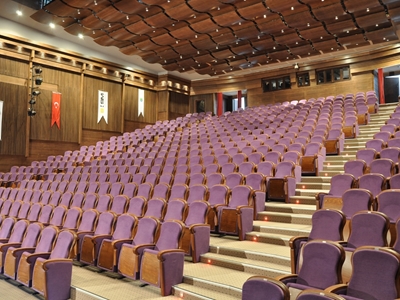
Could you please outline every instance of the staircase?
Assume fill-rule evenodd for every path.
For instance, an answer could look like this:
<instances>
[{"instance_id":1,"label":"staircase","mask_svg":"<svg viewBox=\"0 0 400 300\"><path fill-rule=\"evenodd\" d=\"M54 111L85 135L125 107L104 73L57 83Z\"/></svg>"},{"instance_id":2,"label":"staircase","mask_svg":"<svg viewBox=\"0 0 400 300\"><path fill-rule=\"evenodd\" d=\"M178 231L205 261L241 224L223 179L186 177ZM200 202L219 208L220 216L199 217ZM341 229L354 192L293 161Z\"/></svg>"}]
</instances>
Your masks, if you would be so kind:
<instances>
[{"instance_id":1,"label":"staircase","mask_svg":"<svg viewBox=\"0 0 400 300\"><path fill-rule=\"evenodd\" d=\"M234 237L222 237L215 236L211 237L210 252L202 256L201 263L193 264L189 262L185 263L184 276L184 283L175 286L175 296L186 299L216 299L220 300L241 299L241 289L244 282L250 277L256 275L262 275L273 277L290 273L290 254L289 241L292 236L307 236L311 228L311 217L315 209L315 195L320 192L328 192L330 188L330 180L332 176L343 172L344 163L355 158L357 150L364 147L366 141L372 139L373 134L377 132L394 110L398 103L380 106L378 114L371 115L369 125L360 126L360 135L355 139L345 139L345 151L339 156L327 156L321 176L303 176L301 182L297 184L295 196L290 198L290 203L283 203L267 202L264 211L258 214L258 219L254 222L253 231L248 233L245 241L239 241Z\"/></svg>"}]
</instances>

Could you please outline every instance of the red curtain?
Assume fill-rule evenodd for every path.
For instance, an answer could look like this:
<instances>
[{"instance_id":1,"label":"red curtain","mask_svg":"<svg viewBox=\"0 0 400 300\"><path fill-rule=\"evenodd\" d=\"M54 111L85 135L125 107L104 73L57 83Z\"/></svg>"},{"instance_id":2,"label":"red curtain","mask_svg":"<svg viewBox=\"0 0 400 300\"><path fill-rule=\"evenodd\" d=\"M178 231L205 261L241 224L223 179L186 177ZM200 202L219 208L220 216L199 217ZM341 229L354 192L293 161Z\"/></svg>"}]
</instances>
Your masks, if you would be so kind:
<instances>
[{"instance_id":1,"label":"red curtain","mask_svg":"<svg viewBox=\"0 0 400 300\"><path fill-rule=\"evenodd\" d=\"M380 104L384 104L385 103L384 88L384 82L383 69L381 68L379 69L378 70L378 77L379 95L379 102Z\"/></svg>"},{"instance_id":2,"label":"red curtain","mask_svg":"<svg viewBox=\"0 0 400 300\"><path fill-rule=\"evenodd\" d=\"M240 90L237 91L238 105L238 109L240 109L242 105L241 101L242 99L242 91Z\"/></svg>"}]
</instances>

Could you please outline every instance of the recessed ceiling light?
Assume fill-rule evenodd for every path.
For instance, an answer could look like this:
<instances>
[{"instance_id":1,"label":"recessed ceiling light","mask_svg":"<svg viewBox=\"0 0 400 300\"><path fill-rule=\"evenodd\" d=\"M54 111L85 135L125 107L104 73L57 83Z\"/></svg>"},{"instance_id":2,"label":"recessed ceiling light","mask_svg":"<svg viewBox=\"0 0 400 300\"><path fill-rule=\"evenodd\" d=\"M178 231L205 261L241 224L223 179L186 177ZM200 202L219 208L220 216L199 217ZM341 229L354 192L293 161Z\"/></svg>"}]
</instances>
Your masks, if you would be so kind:
<instances>
[{"instance_id":1,"label":"recessed ceiling light","mask_svg":"<svg viewBox=\"0 0 400 300\"><path fill-rule=\"evenodd\" d=\"M18 10L17 9L16 13L18 16L22 16L23 15L22 11Z\"/></svg>"},{"instance_id":2,"label":"recessed ceiling light","mask_svg":"<svg viewBox=\"0 0 400 300\"><path fill-rule=\"evenodd\" d=\"M81 39L82 39L84 38L83 34L80 33L79 35L78 33L78 37Z\"/></svg>"},{"instance_id":3,"label":"recessed ceiling light","mask_svg":"<svg viewBox=\"0 0 400 300\"><path fill-rule=\"evenodd\" d=\"M49 23L49 25L53 30L55 28L55 24L53 23Z\"/></svg>"}]
</instances>

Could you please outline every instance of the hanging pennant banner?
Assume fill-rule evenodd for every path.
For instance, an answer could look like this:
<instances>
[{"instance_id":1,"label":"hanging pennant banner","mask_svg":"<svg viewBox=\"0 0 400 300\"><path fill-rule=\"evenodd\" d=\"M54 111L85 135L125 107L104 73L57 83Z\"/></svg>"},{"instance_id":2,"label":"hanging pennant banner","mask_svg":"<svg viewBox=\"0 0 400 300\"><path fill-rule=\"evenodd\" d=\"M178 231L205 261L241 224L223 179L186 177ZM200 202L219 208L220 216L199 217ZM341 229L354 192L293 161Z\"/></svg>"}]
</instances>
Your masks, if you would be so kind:
<instances>
[{"instance_id":1,"label":"hanging pennant banner","mask_svg":"<svg viewBox=\"0 0 400 300\"><path fill-rule=\"evenodd\" d=\"M57 126L60 130L60 119L61 111L60 113L61 107L61 93L57 92L52 92L52 109L51 128L55 122Z\"/></svg>"},{"instance_id":2,"label":"hanging pennant banner","mask_svg":"<svg viewBox=\"0 0 400 300\"><path fill-rule=\"evenodd\" d=\"M2 139L2 123L3 107L3 101L0 101L0 142Z\"/></svg>"},{"instance_id":3,"label":"hanging pennant banner","mask_svg":"<svg viewBox=\"0 0 400 300\"><path fill-rule=\"evenodd\" d=\"M138 89L138 115L139 117L142 113L143 118L144 116L144 90L142 89Z\"/></svg>"},{"instance_id":4,"label":"hanging pennant banner","mask_svg":"<svg viewBox=\"0 0 400 300\"><path fill-rule=\"evenodd\" d=\"M108 125L108 92L99 90L98 93L98 123L100 122L101 118L104 118L105 121Z\"/></svg>"}]
</instances>

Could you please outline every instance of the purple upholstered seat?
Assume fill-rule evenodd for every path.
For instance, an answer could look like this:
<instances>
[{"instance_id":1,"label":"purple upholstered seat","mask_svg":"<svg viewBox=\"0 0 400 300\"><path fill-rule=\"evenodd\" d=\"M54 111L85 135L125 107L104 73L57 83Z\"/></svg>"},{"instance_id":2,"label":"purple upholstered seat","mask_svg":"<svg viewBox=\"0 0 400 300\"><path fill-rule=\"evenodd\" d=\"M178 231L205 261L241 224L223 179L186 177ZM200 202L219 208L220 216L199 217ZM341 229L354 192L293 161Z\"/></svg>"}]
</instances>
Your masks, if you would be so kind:
<instances>
[{"instance_id":1,"label":"purple upholstered seat","mask_svg":"<svg viewBox=\"0 0 400 300\"><path fill-rule=\"evenodd\" d=\"M291 267L292 273L297 273L297 267L296 263L298 259L299 252L301 247L304 242L319 239L335 241L339 241L343 240L343 230L346 220L345 216L342 212L338 210L325 209L321 209L314 212L311 219L312 223L312 228L309 236L297 236L290 239L289 245L291 249Z\"/></svg>"},{"instance_id":2,"label":"purple upholstered seat","mask_svg":"<svg viewBox=\"0 0 400 300\"><path fill-rule=\"evenodd\" d=\"M331 187L329 193L319 193L316 197L316 201L317 209L322 208L331 208L340 209L342 203L341 198L344 192L349 189L353 187L355 183L355 179L353 175L344 173L346 174L340 174L334 175L331 179Z\"/></svg>"},{"instance_id":3,"label":"purple upholstered seat","mask_svg":"<svg viewBox=\"0 0 400 300\"><path fill-rule=\"evenodd\" d=\"M184 252L179 247L183 232L184 224L178 221L166 221L161 226L159 237L154 247L144 249L141 264L140 280L144 282L161 288L161 295L164 296L171 294L173 285L183 282ZM159 274L154 278L154 272ZM154 268L150 268L150 266L157 266ZM160 261L164 262L161 265Z\"/></svg>"},{"instance_id":4,"label":"purple upholstered seat","mask_svg":"<svg viewBox=\"0 0 400 300\"><path fill-rule=\"evenodd\" d=\"M253 203L254 193L253 189L249 186L245 185L239 185L232 188L232 192L230 202L226 205L217 205L216 209L218 222L219 226L219 233L231 234L238 235L240 240L244 240L246 233L252 231L253 222L254 208Z\"/></svg>"},{"instance_id":5,"label":"purple upholstered seat","mask_svg":"<svg viewBox=\"0 0 400 300\"><path fill-rule=\"evenodd\" d=\"M275 300L290 300L290 293L288 288L281 282L271 278L263 276L252 276L243 284L242 291L242 300L262 300L266 299Z\"/></svg>"},{"instance_id":6,"label":"purple upholstered seat","mask_svg":"<svg viewBox=\"0 0 400 300\"><path fill-rule=\"evenodd\" d=\"M132 279L139 279L139 270L141 259L142 254L144 249L150 245L154 244L156 232L157 232L160 225L160 223L157 219L149 217L144 217L138 221L135 235L133 238L132 242L127 241L122 244L119 249L117 247L117 253L119 250L119 259L115 259L117 266L114 265L110 268L102 267L105 269L115 270L117 268L119 273L123 275Z\"/></svg>"},{"instance_id":7,"label":"purple upholstered seat","mask_svg":"<svg viewBox=\"0 0 400 300\"><path fill-rule=\"evenodd\" d=\"M400 298L400 293L398 287L400 264L400 255L392 249L369 246L364 246L355 250L352 257L352 261L353 271L350 280L347 284L333 286L327 289L327 291L336 293L347 299L355 300L368 299L383 300Z\"/></svg>"},{"instance_id":8,"label":"purple upholstered seat","mask_svg":"<svg viewBox=\"0 0 400 300\"><path fill-rule=\"evenodd\" d=\"M344 250L342 246L335 242L322 240L313 240L304 244L300 252L301 259L297 260L297 274L293 275L285 275L279 278L283 282L289 287L298 290L303 290L313 288L324 289L335 284L342 283L341 271L344 260Z\"/></svg>"},{"instance_id":9,"label":"purple upholstered seat","mask_svg":"<svg viewBox=\"0 0 400 300\"><path fill-rule=\"evenodd\" d=\"M59 234L52 250L50 254L39 257L34 264L32 277L32 289L49 299L57 297L65 298L66 299L70 297L70 289L72 278L72 260L69 259L70 253L74 246L76 241L76 235L74 232L67 230L63 230ZM53 283L57 280L57 284Z\"/></svg>"},{"instance_id":10,"label":"purple upholstered seat","mask_svg":"<svg viewBox=\"0 0 400 300\"><path fill-rule=\"evenodd\" d=\"M346 161L344 165L344 172L352 175L357 179L361 176L365 174L367 167L367 165L365 161L360 159L358 159L354 160Z\"/></svg>"}]
</instances>

